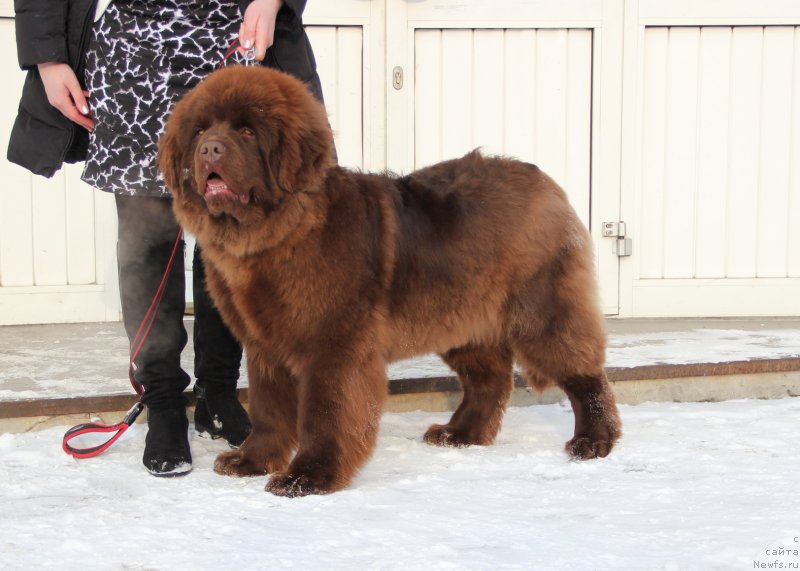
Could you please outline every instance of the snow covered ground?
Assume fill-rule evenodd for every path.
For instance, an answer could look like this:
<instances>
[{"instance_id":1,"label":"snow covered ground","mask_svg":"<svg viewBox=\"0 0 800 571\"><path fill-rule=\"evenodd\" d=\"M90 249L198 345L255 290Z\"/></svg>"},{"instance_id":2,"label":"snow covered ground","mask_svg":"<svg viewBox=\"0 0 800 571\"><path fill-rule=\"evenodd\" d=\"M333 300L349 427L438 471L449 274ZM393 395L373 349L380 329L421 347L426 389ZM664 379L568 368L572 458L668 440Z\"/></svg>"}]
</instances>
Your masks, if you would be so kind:
<instances>
[{"instance_id":1,"label":"snow covered ground","mask_svg":"<svg viewBox=\"0 0 800 571\"><path fill-rule=\"evenodd\" d=\"M6 327L0 329L0 402L27 399L62 398L92 395L131 394L127 376L128 343L120 323ZM643 331L632 333L612 332L609 336L607 367L631 367L662 364L706 363L800 356L800 328L794 320L785 328L775 327L782 322L774 320L759 328L737 328L727 321L711 321L711 327L670 330ZM389 368L389 379L421 378L453 375L452 371L434 354L392 364ZM183 368L192 372L193 352L190 342L182 356ZM240 387L248 384L244 368ZM187 326L192 328L192 321L187 319Z\"/></svg>"},{"instance_id":2,"label":"snow covered ground","mask_svg":"<svg viewBox=\"0 0 800 571\"><path fill-rule=\"evenodd\" d=\"M685 404L649 404L621 407L625 436L608 459L571 463L561 448L572 432L572 413L564 404L510 409L495 446L454 449L433 448L420 441L426 426L449 417L443 413L385 414L377 452L350 488L330 496L284 499L264 493L265 478L229 479L212 473L213 458L225 445L193 437L194 471L184 479L155 479L140 464L145 427L137 424L102 457L78 462L59 451L63 427L27 434L0 434L0 569L123 570L418 569L422 570L547 569L752 569L780 563L783 569L800 569L800 399Z\"/></svg>"}]
</instances>

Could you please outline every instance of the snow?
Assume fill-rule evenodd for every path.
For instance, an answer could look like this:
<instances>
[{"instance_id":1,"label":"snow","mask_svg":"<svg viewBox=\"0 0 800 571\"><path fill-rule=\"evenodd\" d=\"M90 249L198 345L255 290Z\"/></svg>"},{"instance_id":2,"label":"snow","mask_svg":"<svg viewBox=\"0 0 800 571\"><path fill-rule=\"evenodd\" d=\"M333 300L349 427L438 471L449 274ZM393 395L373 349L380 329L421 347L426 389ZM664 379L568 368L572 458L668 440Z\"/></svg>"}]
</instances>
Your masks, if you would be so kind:
<instances>
[{"instance_id":1,"label":"snow","mask_svg":"<svg viewBox=\"0 0 800 571\"><path fill-rule=\"evenodd\" d=\"M211 468L216 454L226 449L224 443L191 436L195 470L183 478L161 479L150 476L141 464L145 426L135 425L106 454L92 460L75 460L60 452L60 438L67 426L33 433L0 434L0 569L125 570L412 569L428 570L539 569L755 569L761 563L800 568L800 501L800 441L797 436L800 398L787 400L621 406L625 435L609 458L584 462L569 461L562 446L571 435L573 416L564 404L510 409L495 446L448 449L425 445L420 438L429 423L446 421L447 413L385 413L376 453L349 489L332 495L291 499L279 498L262 491L267 478L233 479L216 475Z\"/></svg>"},{"instance_id":2,"label":"snow","mask_svg":"<svg viewBox=\"0 0 800 571\"><path fill-rule=\"evenodd\" d=\"M610 367L621 367L625 368L652 365L676 364L713 363L746 360L787 358L800 356L800 329L757 330L725 329L691 329L689 330L609 334L606 365ZM389 368L389 379L422 378L454 375L437 355L427 355L391 364Z\"/></svg>"},{"instance_id":3,"label":"snow","mask_svg":"<svg viewBox=\"0 0 800 571\"><path fill-rule=\"evenodd\" d=\"M120 323L4 328L0 333L0 353L4 362L0 372L0 402L27 399L82 397L88 394L97 395L131 394L127 378L128 344ZM791 328L739 329L721 327L609 334L607 367L631 367L661 364L706 363L800 356L800 330L794 323ZM390 379L427 378L453 375L452 371L434 354L390 364L388 374ZM190 342L181 358L185 370L192 372L193 354ZM247 386L245 369L239 386ZM187 319L187 327L191 328L193 322ZM53 338L57 330L62 337Z\"/></svg>"},{"instance_id":4,"label":"snow","mask_svg":"<svg viewBox=\"0 0 800 571\"><path fill-rule=\"evenodd\" d=\"M664 364L718 363L730 361L787 358L800 356L800 330L790 329L762 330L758 331L733 329L695 329L686 331L660 332L648 332L632 334L617 334L610 337L607 359L608 366L619 367L629 367Z\"/></svg>"}]
</instances>

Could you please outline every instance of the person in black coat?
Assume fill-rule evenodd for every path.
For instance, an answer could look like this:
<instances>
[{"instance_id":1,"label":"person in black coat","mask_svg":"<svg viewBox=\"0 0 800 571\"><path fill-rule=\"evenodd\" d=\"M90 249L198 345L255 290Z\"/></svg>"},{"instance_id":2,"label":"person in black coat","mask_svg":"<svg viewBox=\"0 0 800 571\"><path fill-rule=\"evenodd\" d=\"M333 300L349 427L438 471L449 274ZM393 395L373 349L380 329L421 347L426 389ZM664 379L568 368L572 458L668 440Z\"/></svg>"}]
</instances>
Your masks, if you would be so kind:
<instances>
[{"instance_id":1,"label":"person in black coat","mask_svg":"<svg viewBox=\"0 0 800 571\"><path fill-rule=\"evenodd\" d=\"M179 231L171 209L171 200L156 167L157 143L172 105L219 64L232 41L238 39L241 49L254 49L256 60L300 77L322 101L322 93L313 53L301 21L306 0L99 0L15 0L17 48L20 66L28 72L9 144L8 159L40 175L51 177L66 162L87 161L81 179L95 187L115 194L119 219L118 258L123 323L132 342L162 278ZM167 280L165 293L149 336L134 360L133 377L144 389L143 401L148 407L148 426L143 463L156 476L183 475L192 469L183 391L191 381L179 362L188 337L182 323L185 306L183 257L178 255ZM243 350L223 323L206 290L201 256L195 252L193 269L196 429L238 447L250 431L249 419L235 395Z\"/></svg>"}]
</instances>

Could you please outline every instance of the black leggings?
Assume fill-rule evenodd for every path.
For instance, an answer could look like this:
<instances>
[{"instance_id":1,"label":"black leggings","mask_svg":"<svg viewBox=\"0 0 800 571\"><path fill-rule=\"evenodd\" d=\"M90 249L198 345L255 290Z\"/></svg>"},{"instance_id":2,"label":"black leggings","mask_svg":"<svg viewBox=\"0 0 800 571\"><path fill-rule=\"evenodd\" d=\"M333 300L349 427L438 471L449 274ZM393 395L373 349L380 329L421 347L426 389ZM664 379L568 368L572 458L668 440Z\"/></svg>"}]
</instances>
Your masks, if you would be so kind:
<instances>
[{"instance_id":1,"label":"black leggings","mask_svg":"<svg viewBox=\"0 0 800 571\"><path fill-rule=\"evenodd\" d=\"M179 229L171 209L171 199L137 196L115 195L119 222L118 245L118 267L123 320L128 338L131 343L151 303L166 269ZM183 393L190 381L189 375L180 367L180 356L188 340L183 323L185 304L184 253L185 244L181 242L166 285L166 290L155 320L146 341L135 359L135 379L145 387L143 401L152 408L166 408L186 405ZM210 394L236 390L243 350L224 324L206 289L204 266L196 249L193 263L195 376L197 384Z\"/></svg>"}]
</instances>

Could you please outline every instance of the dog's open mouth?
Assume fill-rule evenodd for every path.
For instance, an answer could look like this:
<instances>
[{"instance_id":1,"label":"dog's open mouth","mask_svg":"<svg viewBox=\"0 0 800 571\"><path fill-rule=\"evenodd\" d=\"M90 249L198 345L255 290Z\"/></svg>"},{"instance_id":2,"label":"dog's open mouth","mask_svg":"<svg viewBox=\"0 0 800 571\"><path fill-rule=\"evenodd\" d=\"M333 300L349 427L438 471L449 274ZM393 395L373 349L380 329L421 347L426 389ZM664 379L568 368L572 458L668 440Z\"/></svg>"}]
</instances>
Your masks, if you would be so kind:
<instances>
[{"instance_id":1,"label":"dog's open mouth","mask_svg":"<svg viewBox=\"0 0 800 571\"><path fill-rule=\"evenodd\" d=\"M204 196L206 200L226 200L237 201L242 204L248 204L250 200L250 193L240 194L233 191L219 174L215 172L211 172L206 181Z\"/></svg>"}]
</instances>

